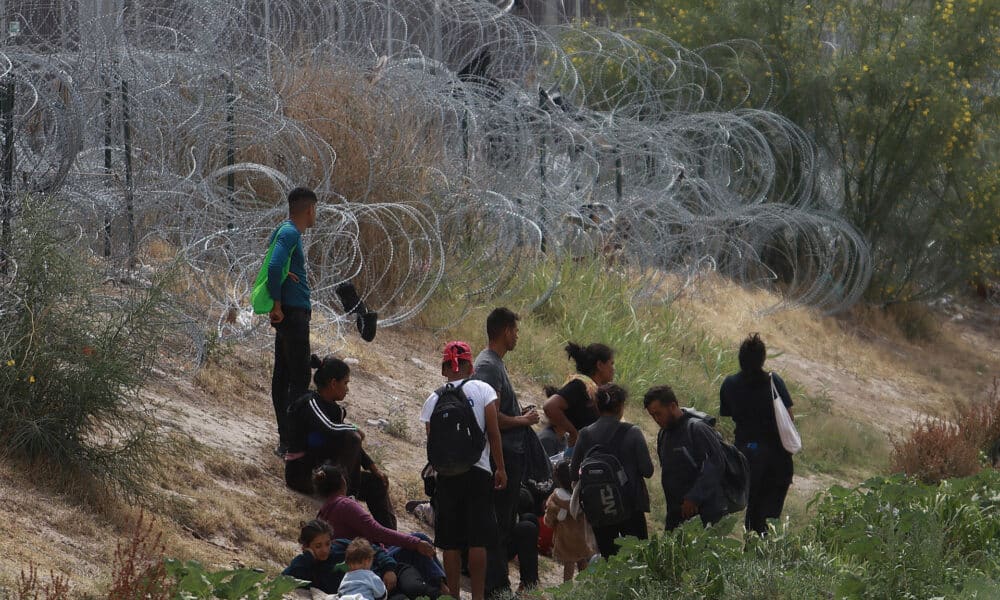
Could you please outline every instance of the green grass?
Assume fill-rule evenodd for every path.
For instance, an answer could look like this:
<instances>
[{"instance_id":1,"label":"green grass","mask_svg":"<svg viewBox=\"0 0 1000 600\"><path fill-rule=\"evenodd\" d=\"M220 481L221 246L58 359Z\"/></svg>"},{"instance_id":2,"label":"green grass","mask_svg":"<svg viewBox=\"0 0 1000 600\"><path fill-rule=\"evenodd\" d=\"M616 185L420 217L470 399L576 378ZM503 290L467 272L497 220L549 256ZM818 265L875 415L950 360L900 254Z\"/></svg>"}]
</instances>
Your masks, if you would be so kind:
<instances>
[{"instance_id":1,"label":"green grass","mask_svg":"<svg viewBox=\"0 0 1000 600\"><path fill-rule=\"evenodd\" d=\"M1000 472L988 469L976 476L927 487L901 477L872 479L853 489L833 487L817 503L809 523L798 531L779 527L765 539L738 536L738 518L733 514L707 531L694 521L671 533L654 535L648 542L626 540L621 554L588 568L576 582L545 592L556 600L622 600L638 598L716 598L721 600L835 598L839 599L954 598L996 598L1000 574L1000 497L996 493Z\"/></svg>"}]
</instances>

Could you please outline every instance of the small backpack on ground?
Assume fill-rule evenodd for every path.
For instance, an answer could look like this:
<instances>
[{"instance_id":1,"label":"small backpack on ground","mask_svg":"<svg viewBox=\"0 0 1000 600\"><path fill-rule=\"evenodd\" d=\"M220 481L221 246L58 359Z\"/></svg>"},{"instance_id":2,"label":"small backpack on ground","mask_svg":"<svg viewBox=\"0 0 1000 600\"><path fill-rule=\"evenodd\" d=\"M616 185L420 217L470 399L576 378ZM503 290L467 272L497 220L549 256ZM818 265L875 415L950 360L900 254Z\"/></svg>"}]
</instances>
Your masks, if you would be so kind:
<instances>
[{"instance_id":1,"label":"small backpack on ground","mask_svg":"<svg viewBox=\"0 0 1000 600\"><path fill-rule=\"evenodd\" d=\"M458 475L466 472L479 461L486 444L486 436L477 421L471 402L462 389L466 381L456 386L447 384L436 391L437 401L430 417L427 447L428 461L438 474L446 476Z\"/></svg>"},{"instance_id":2,"label":"small backpack on ground","mask_svg":"<svg viewBox=\"0 0 1000 600\"><path fill-rule=\"evenodd\" d=\"M595 527L614 525L624 521L631 515L632 505L628 487L629 479L616 455L620 450L621 443L625 435L632 426L628 424L619 424L618 428L607 446L597 445L589 449L580 465L578 486L581 506L590 524Z\"/></svg>"},{"instance_id":3,"label":"small backpack on ground","mask_svg":"<svg viewBox=\"0 0 1000 600\"><path fill-rule=\"evenodd\" d=\"M687 424L688 439L692 440L690 428L695 418L711 426L718 437L723 450L725 465L725 471L722 481L722 492L727 504L726 513L732 513L741 511L746 508L749 490L749 465L745 456L733 445L726 442L722 437L721 433L714 429L716 419L708 414L684 408L684 412L692 417Z\"/></svg>"}]
</instances>

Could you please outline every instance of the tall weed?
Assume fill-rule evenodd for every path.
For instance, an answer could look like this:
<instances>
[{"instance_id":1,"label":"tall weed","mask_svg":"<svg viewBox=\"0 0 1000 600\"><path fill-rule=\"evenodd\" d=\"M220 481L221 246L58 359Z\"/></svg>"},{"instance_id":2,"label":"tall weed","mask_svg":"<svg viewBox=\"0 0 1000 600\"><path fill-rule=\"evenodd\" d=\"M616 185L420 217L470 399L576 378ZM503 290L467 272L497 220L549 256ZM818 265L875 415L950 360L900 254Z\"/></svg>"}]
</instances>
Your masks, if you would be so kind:
<instances>
[{"instance_id":1,"label":"tall weed","mask_svg":"<svg viewBox=\"0 0 1000 600\"><path fill-rule=\"evenodd\" d=\"M164 280L146 286L132 285L117 287L105 284L71 225L60 221L56 206L42 198L25 203L12 239L13 275L0 292L0 455L44 462L62 473L79 474L131 495L139 491L155 458L154 420L138 398L138 390L148 376L170 322Z\"/></svg>"},{"instance_id":2,"label":"tall weed","mask_svg":"<svg viewBox=\"0 0 1000 600\"><path fill-rule=\"evenodd\" d=\"M904 473L915 477L926 483L935 483L951 477L960 477L974 474L982 468L984 455L993 457L1000 442L1000 380L994 379L983 401L961 404L952 420L930 417L916 422L907 436L901 439L893 440L892 465L893 472Z\"/></svg>"}]
</instances>

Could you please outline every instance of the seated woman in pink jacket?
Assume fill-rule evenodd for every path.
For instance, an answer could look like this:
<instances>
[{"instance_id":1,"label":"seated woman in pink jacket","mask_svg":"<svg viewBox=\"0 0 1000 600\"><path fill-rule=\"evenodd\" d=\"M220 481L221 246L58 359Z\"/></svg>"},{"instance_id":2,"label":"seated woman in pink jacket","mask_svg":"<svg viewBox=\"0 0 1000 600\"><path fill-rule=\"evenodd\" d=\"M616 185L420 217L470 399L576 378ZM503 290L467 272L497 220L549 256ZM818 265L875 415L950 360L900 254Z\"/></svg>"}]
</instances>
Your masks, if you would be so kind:
<instances>
[{"instance_id":1,"label":"seated woman in pink jacket","mask_svg":"<svg viewBox=\"0 0 1000 600\"><path fill-rule=\"evenodd\" d=\"M413 590L418 595L427 595L435 597L448 594L444 570L436 558L436 551L429 537L422 533L404 534L384 526L377 522L365 508L352 497L347 496L347 481L342 470L335 465L325 464L313 471L313 482L315 490L326 500L316 516L330 524L338 538L352 539L362 537L375 544L385 547L387 553L399 563L412 566L417 570L428 587L426 591ZM407 582L405 577L400 579L399 585L402 590L420 584Z\"/></svg>"}]
</instances>

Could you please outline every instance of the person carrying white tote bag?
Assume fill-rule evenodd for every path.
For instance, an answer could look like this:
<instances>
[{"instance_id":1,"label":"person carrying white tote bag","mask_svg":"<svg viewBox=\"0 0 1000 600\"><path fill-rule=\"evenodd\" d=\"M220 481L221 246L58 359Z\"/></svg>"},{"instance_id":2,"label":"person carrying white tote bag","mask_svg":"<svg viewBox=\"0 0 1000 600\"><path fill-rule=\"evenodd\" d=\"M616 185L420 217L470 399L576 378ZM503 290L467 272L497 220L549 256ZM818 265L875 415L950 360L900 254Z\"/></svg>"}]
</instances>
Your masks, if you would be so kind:
<instances>
[{"instance_id":1,"label":"person carrying white tote bag","mask_svg":"<svg viewBox=\"0 0 1000 600\"><path fill-rule=\"evenodd\" d=\"M770 386L776 423L782 445L786 451L793 455L799 452L802 447L801 438L795 426L791 416L786 408L774 382L774 375L772 371L770 374Z\"/></svg>"}]
</instances>

